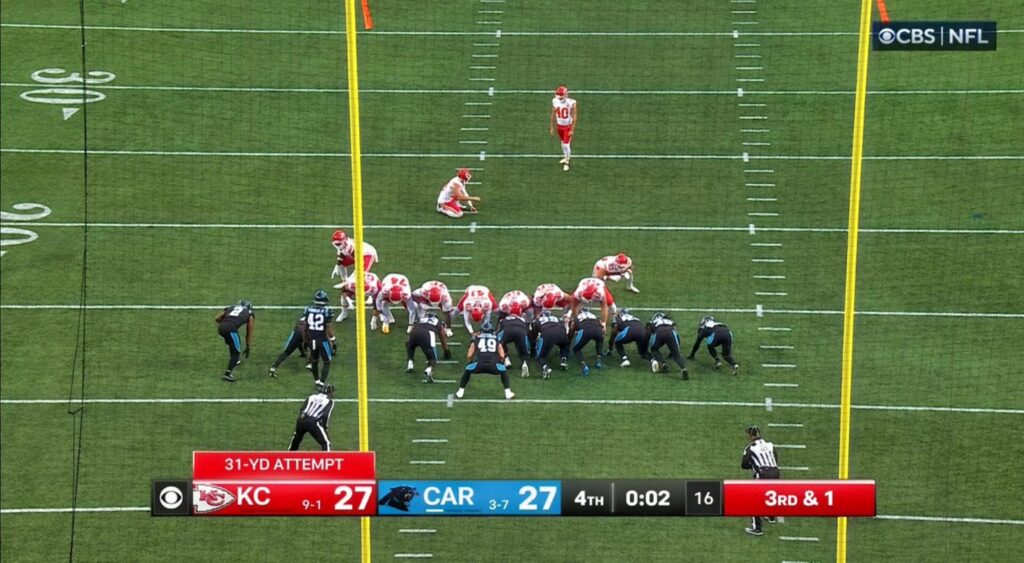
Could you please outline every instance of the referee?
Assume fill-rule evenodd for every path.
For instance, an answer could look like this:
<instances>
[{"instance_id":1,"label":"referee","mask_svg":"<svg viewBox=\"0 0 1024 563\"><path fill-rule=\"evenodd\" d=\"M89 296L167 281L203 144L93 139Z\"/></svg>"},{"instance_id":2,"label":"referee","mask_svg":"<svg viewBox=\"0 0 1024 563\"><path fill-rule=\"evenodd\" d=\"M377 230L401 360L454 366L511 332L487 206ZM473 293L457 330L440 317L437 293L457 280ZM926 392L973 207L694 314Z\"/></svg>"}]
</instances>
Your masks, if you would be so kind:
<instances>
[{"instance_id":1,"label":"referee","mask_svg":"<svg viewBox=\"0 0 1024 563\"><path fill-rule=\"evenodd\" d=\"M752 470L754 479L780 479L780 474L774 444L766 440L761 436L759 426L751 425L745 430L751 442L744 449L740 468ZM745 528L746 533L757 536L763 535L762 522L762 517L752 517L752 526ZM767 517L770 524L775 522L775 517Z\"/></svg>"},{"instance_id":2,"label":"referee","mask_svg":"<svg viewBox=\"0 0 1024 563\"><path fill-rule=\"evenodd\" d=\"M318 387L318 391L308 397L297 418L295 430L288 451L296 451L307 432L320 444L322 451L330 451L330 442L327 432L330 417L334 406L333 397L334 389L333 385L327 384Z\"/></svg>"}]
</instances>

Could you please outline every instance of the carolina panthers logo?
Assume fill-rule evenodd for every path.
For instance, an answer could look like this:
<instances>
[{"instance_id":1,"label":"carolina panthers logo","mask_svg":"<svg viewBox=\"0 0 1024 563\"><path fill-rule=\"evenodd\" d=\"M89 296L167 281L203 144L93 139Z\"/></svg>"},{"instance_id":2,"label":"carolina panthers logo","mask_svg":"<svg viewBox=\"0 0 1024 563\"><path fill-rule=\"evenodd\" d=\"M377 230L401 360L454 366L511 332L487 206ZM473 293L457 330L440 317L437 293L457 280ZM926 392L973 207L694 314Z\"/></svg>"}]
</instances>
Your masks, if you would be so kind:
<instances>
[{"instance_id":1,"label":"carolina panthers logo","mask_svg":"<svg viewBox=\"0 0 1024 563\"><path fill-rule=\"evenodd\" d=\"M419 493L415 488L406 486L393 487L392 489L378 501L378 505L385 505L400 510L409 512L409 504Z\"/></svg>"}]
</instances>

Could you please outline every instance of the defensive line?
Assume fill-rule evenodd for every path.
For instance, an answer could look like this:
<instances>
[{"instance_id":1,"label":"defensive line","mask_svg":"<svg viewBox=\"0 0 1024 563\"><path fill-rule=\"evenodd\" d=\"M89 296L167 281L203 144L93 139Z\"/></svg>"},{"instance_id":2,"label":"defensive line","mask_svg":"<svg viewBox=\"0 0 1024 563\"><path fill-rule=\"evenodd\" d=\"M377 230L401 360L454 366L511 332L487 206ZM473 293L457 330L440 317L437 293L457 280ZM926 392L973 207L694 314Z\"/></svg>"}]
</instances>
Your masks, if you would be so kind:
<instances>
[{"instance_id":1,"label":"defensive line","mask_svg":"<svg viewBox=\"0 0 1024 563\"><path fill-rule=\"evenodd\" d=\"M1020 319L1024 318L1024 313L987 312L869 311L856 311L857 316L965 318L979 318ZM155 311L180 310L218 310L220 305L172 305L150 304L88 304L83 307L87 310L136 310L140 311L151 310ZM756 308L686 307L628 307L632 311L653 312L720 313L755 314L760 311ZM844 311L838 310L785 309L768 309L761 307L760 312L764 314L825 316L842 316ZM0 304L0 309L17 310L78 310L83 306L75 304L8 304ZM292 310L301 309L304 305L259 305L258 308L264 310Z\"/></svg>"},{"instance_id":2,"label":"defensive line","mask_svg":"<svg viewBox=\"0 0 1024 563\"><path fill-rule=\"evenodd\" d=\"M90 84L89 88L95 90L180 91L255 93L304 93L347 94L348 89L339 88L291 87L269 87L191 86ZM443 89L412 89L360 88L360 94L405 94L420 95L424 94L453 95L475 94L480 95L550 95L549 89ZM686 96L722 96L737 97L738 89L714 90L614 90L580 89L573 91L577 94L589 95ZM933 89L929 90L880 90L868 91L868 95L1017 95L1024 94L1024 89L953 89L949 90ZM743 89L743 96L854 96L853 90L767 90L763 91ZM11 88L38 88L38 83L3 82L0 87Z\"/></svg>"},{"instance_id":3,"label":"defensive line","mask_svg":"<svg viewBox=\"0 0 1024 563\"><path fill-rule=\"evenodd\" d=\"M588 230L614 231L699 232L727 232L750 233L750 225L739 227L716 226L600 225L489 225L476 224L472 226L452 224L424 225L381 225L365 225L366 230L467 230L471 232L478 230L567 230L571 231ZM209 228L214 229L325 229L351 228L351 224L257 224L223 223L168 223L56 222L0 221L0 226L41 228L48 227L81 228L138 228L145 229L160 228L183 229ZM1024 229L935 229L913 228L860 228L860 233L891 234L949 234L956 235L973 234L1018 235L1024 234ZM756 231L765 232L813 233L846 233L847 228L813 227L758 227Z\"/></svg>"},{"instance_id":4,"label":"defensive line","mask_svg":"<svg viewBox=\"0 0 1024 563\"><path fill-rule=\"evenodd\" d=\"M765 409L765 402L632 399L516 399L512 401L504 399L459 399L460 404L543 405L626 406L713 407L728 407ZM164 398L86 399L82 400L54 399L0 399L0 405L58 405L77 404L250 404L279 403L296 404L302 401L291 398L225 398ZM904 412L928 412L974 414L1024 415L1024 409L890 405L852 405L853 410ZM447 404L447 399L387 398L370 398L369 402L384 404ZM773 402L773 407L825 410L839 410L840 404ZM336 398L336 403L357 403L356 398Z\"/></svg>"}]
</instances>

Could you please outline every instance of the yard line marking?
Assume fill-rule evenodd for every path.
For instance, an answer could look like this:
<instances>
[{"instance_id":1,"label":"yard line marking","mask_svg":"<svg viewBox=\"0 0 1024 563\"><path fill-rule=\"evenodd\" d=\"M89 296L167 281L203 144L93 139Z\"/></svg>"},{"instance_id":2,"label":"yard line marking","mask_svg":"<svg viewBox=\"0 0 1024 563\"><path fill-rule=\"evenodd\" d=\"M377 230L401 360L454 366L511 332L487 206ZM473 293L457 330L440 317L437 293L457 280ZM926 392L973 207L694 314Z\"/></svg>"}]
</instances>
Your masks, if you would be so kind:
<instances>
[{"instance_id":1,"label":"yard line marking","mask_svg":"<svg viewBox=\"0 0 1024 563\"><path fill-rule=\"evenodd\" d=\"M462 117L465 118L485 118L489 119L491 116L488 114L463 114Z\"/></svg>"},{"instance_id":2,"label":"yard line marking","mask_svg":"<svg viewBox=\"0 0 1024 563\"><path fill-rule=\"evenodd\" d=\"M485 140L460 140L459 143L462 144L486 144L489 143Z\"/></svg>"},{"instance_id":3,"label":"yard line marking","mask_svg":"<svg viewBox=\"0 0 1024 563\"><path fill-rule=\"evenodd\" d=\"M756 14L758 10L733 10L732 13L735 14Z\"/></svg>"},{"instance_id":4,"label":"yard line marking","mask_svg":"<svg viewBox=\"0 0 1024 563\"><path fill-rule=\"evenodd\" d=\"M444 260L472 260L473 258L469 256L442 256L441 259Z\"/></svg>"},{"instance_id":5,"label":"yard line marking","mask_svg":"<svg viewBox=\"0 0 1024 563\"><path fill-rule=\"evenodd\" d=\"M749 232L753 227L697 226L641 226L594 225L479 225L474 222L469 227L470 233L476 229L499 230L587 230L614 231L618 230L639 231L720 232ZM91 222L87 226L91 228L173 228L192 229L203 228L226 229L335 229L339 227L352 227L348 224L251 224L229 223L135 223ZM861 228L860 233L891 234L945 234L958 235L973 234L1024 235L1024 229L928 229L906 228ZM367 225L365 229L398 230L467 230L466 226L456 225ZM813 227L758 227L763 232L813 233L845 233L847 228ZM0 221L1 226L56 227L82 228L87 224L79 222L42 222Z\"/></svg>"},{"instance_id":6,"label":"yard line marking","mask_svg":"<svg viewBox=\"0 0 1024 563\"><path fill-rule=\"evenodd\" d=\"M789 350L795 349L790 345L761 345L760 348L763 349Z\"/></svg>"},{"instance_id":7,"label":"yard line marking","mask_svg":"<svg viewBox=\"0 0 1024 563\"><path fill-rule=\"evenodd\" d=\"M616 406L678 406L764 408L763 402L666 400L652 399L527 399L512 401L504 399L461 399L461 404L497 404L514 405L518 404ZM77 404L245 404L280 403L295 404L302 401L290 398L147 398L143 399L88 399L73 402ZM890 405L852 405L853 410L868 410L906 412L934 412L976 414L1024 415L1024 409ZM38 405L43 404L68 405L67 398L57 399L0 399L0 405ZM429 399L369 398L370 402L384 404L444 404L447 399ZM839 410L840 405L819 403L775 403L778 407ZM452 419L416 419L417 422L450 422ZM344 403L356 403L356 398L341 398L334 401Z\"/></svg>"},{"instance_id":8,"label":"yard line marking","mask_svg":"<svg viewBox=\"0 0 1024 563\"><path fill-rule=\"evenodd\" d=\"M798 388L800 384L790 383L763 383L763 387L784 388Z\"/></svg>"},{"instance_id":9,"label":"yard line marking","mask_svg":"<svg viewBox=\"0 0 1024 563\"><path fill-rule=\"evenodd\" d=\"M757 47L761 47L761 44L757 43L744 43L742 44L738 43L733 46L738 47L752 47L756 48Z\"/></svg>"},{"instance_id":10,"label":"yard line marking","mask_svg":"<svg viewBox=\"0 0 1024 563\"><path fill-rule=\"evenodd\" d=\"M766 133L770 132L770 129L741 129L741 132L746 133Z\"/></svg>"},{"instance_id":11,"label":"yard line marking","mask_svg":"<svg viewBox=\"0 0 1024 563\"><path fill-rule=\"evenodd\" d=\"M782 470L797 471L809 471L811 467L801 466L781 466L778 468Z\"/></svg>"},{"instance_id":12,"label":"yard line marking","mask_svg":"<svg viewBox=\"0 0 1024 563\"><path fill-rule=\"evenodd\" d=\"M783 263L785 259L765 258L754 258L750 260L755 263Z\"/></svg>"},{"instance_id":13,"label":"yard line marking","mask_svg":"<svg viewBox=\"0 0 1024 563\"><path fill-rule=\"evenodd\" d=\"M444 239L443 244L475 244L475 241L461 240L445 240Z\"/></svg>"},{"instance_id":14,"label":"yard line marking","mask_svg":"<svg viewBox=\"0 0 1024 563\"><path fill-rule=\"evenodd\" d=\"M776 183L745 183L745 186L750 187L776 187Z\"/></svg>"},{"instance_id":15,"label":"yard line marking","mask_svg":"<svg viewBox=\"0 0 1024 563\"><path fill-rule=\"evenodd\" d=\"M771 142L743 142L742 145L745 146L771 146Z\"/></svg>"},{"instance_id":16,"label":"yard line marking","mask_svg":"<svg viewBox=\"0 0 1024 563\"><path fill-rule=\"evenodd\" d=\"M496 54L472 54L471 57L474 58L496 58L499 56Z\"/></svg>"},{"instance_id":17,"label":"yard line marking","mask_svg":"<svg viewBox=\"0 0 1024 563\"><path fill-rule=\"evenodd\" d=\"M750 243L750 246L757 247L783 247L782 243L760 243L756 242L754 243Z\"/></svg>"},{"instance_id":18,"label":"yard line marking","mask_svg":"<svg viewBox=\"0 0 1024 563\"><path fill-rule=\"evenodd\" d=\"M745 169L744 171L745 173L760 174L769 174L774 173L774 169Z\"/></svg>"},{"instance_id":19,"label":"yard line marking","mask_svg":"<svg viewBox=\"0 0 1024 563\"><path fill-rule=\"evenodd\" d=\"M485 14L502 14L505 12L501 10L479 10L478 13Z\"/></svg>"},{"instance_id":20,"label":"yard line marking","mask_svg":"<svg viewBox=\"0 0 1024 563\"><path fill-rule=\"evenodd\" d=\"M408 464L417 465L444 465L446 462L443 460L411 460Z\"/></svg>"},{"instance_id":21,"label":"yard line marking","mask_svg":"<svg viewBox=\"0 0 1024 563\"><path fill-rule=\"evenodd\" d=\"M488 106L493 105L493 102L464 102L464 105L475 106Z\"/></svg>"},{"instance_id":22,"label":"yard line marking","mask_svg":"<svg viewBox=\"0 0 1024 563\"><path fill-rule=\"evenodd\" d=\"M733 20L732 25L758 25L758 22L754 21L734 21Z\"/></svg>"},{"instance_id":23,"label":"yard line marking","mask_svg":"<svg viewBox=\"0 0 1024 563\"><path fill-rule=\"evenodd\" d=\"M442 276L447 276L462 277L469 276L469 273L457 272L442 272L437 275Z\"/></svg>"},{"instance_id":24,"label":"yard line marking","mask_svg":"<svg viewBox=\"0 0 1024 563\"><path fill-rule=\"evenodd\" d=\"M787 332L792 330L791 328L787 327L758 327L757 330L766 331L782 331Z\"/></svg>"},{"instance_id":25,"label":"yard line marking","mask_svg":"<svg viewBox=\"0 0 1024 563\"><path fill-rule=\"evenodd\" d=\"M805 426L800 423L768 423L767 427L774 427L795 428L802 428Z\"/></svg>"},{"instance_id":26,"label":"yard line marking","mask_svg":"<svg viewBox=\"0 0 1024 563\"><path fill-rule=\"evenodd\" d=\"M780 536L779 539L783 541L798 541L811 542L815 542L819 541L819 537L809 537L787 536Z\"/></svg>"},{"instance_id":27,"label":"yard line marking","mask_svg":"<svg viewBox=\"0 0 1024 563\"><path fill-rule=\"evenodd\" d=\"M431 443L429 444L438 443L448 443L449 439L413 439L411 443Z\"/></svg>"},{"instance_id":28,"label":"yard line marking","mask_svg":"<svg viewBox=\"0 0 1024 563\"><path fill-rule=\"evenodd\" d=\"M417 418L415 422L428 423L446 423L452 420L448 418Z\"/></svg>"},{"instance_id":29,"label":"yard line marking","mask_svg":"<svg viewBox=\"0 0 1024 563\"><path fill-rule=\"evenodd\" d=\"M788 449L807 449L807 446L803 444L775 444L775 447L779 448Z\"/></svg>"},{"instance_id":30,"label":"yard line marking","mask_svg":"<svg viewBox=\"0 0 1024 563\"><path fill-rule=\"evenodd\" d=\"M765 82L765 79L761 78L737 78L736 81L739 82Z\"/></svg>"},{"instance_id":31,"label":"yard line marking","mask_svg":"<svg viewBox=\"0 0 1024 563\"><path fill-rule=\"evenodd\" d=\"M761 367L772 369L793 369L797 367L795 364L777 364L763 363Z\"/></svg>"},{"instance_id":32,"label":"yard line marking","mask_svg":"<svg viewBox=\"0 0 1024 563\"><path fill-rule=\"evenodd\" d=\"M763 116L740 116L739 119L744 120L767 120L767 117Z\"/></svg>"},{"instance_id":33,"label":"yard line marking","mask_svg":"<svg viewBox=\"0 0 1024 563\"><path fill-rule=\"evenodd\" d=\"M1024 520L999 519L977 518L951 517L915 516L889 515L876 515L875 518L883 520L897 520L916 521L931 522L954 523L996 524L1003 525L1015 525L1020 526L1024 525Z\"/></svg>"},{"instance_id":34,"label":"yard line marking","mask_svg":"<svg viewBox=\"0 0 1024 563\"><path fill-rule=\"evenodd\" d=\"M470 77L469 80L472 81L483 81L492 82L497 80L495 78L485 77Z\"/></svg>"},{"instance_id":35,"label":"yard line marking","mask_svg":"<svg viewBox=\"0 0 1024 563\"><path fill-rule=\"evenodd\" d=\"M768 105L764 103L739 103L738 106L741 107L765 107Z\"/></svg>"},{"instance_id":36,"label":"yard line marking","mask_svg":"<svg viewBox=\"0 0 1024 563\"><path fill-rule=\"evenodd\" d=\"M501 45L498 43L473 43L474 48L475 47L497 47Z\"/></svg>"},{"instance_id":37,"label":"yard line marking","mask_svg":"<svg viewBox=\"0 0 1024 563\"><path fill-rule=\"evenodd\" d=\"M478 65L471 65L470 68L472 70L492 70L496 69L496 66Z\"/></svg>"},{"instance_id":38,"label":"yard line marking","mask_svg":"<svg viewBox=\"0 0 1024 563\"><path fill-rule=\"evenodd\" d=\"M763 66L738 66L737 65L736 70L745 71L758 71L763 70Z\"/></svg>"},{"instance_id":39,"label":"yard line marking","mask_svg":"<svg viewBox=\"0 0 1024 563\"><path fill-rule=\"evenodd\" d=\"M761 55L753 54L737 54L733 56L735 57L733 58L762 58L762 56Z\"/></svg>"},{"instance_id":40,"label":"yard line marking","mask_svg":"<svg viewBox=\"0 0 1024 563\"><path fill-rule=\"evenodd\" d=\"M396 558L433 558L433 553L397 553L393 555ZM432 511L430 508L426 511Z\"/></svg>"},{"instance_id":41,"label":"yard line marking","mask_svg":"<svg viewBox=\"0 0 1024 563\"><path fill-rule=\"evenodd\" d=\"M763 309L763 305L757 303L755 313L757 317L763 317L764 312Z\"/></svg>"},{"instance_id":42,"label":"yard line marking","mask_svg":"<svg viewBox=\"0 0 1024 563\"><path fill-rule=\"evenodd\" d=\"M400 529L398 533L436 533L436 529Z\"/></svg>"},{"instance_id":43,"label":"yard line marking","mask_svg":"<svg viewBox=\"0 0 1024 563\"><path fill-rule=\"evenodd\" d=\"M274 157L323 158L349 158L349 153L319 152L248 152L226 151L181 151L89 149L90 155L160 156ZM1024 160L1024 155L878 155L864 156L864 160L883 161L1011 161ZM743 160L743 155L727 154L586 154L573 157L579 159L691 160ZM830 155L756 155L748 158L759 160L842 161L850 160L850 156ZM365 158L465 158L471 155L456 153L364 153ZM83 149L58 149L2 148L0 152L36 154L83 154ZM497 158L549 159L551 154L495 154L490 156ZM463 118L490 118L490 114L464 114ZM741 116L740 119L768 119L760 116Z\"/></svg>"},{"instance_id":44,"label":"yard line marking","mask_svg":"<svg viewBox=\"0 0 1024 563\"><path fill-rule=\"evenodd\" d=\"M773 280L777 280L786 279L786 276L782 275L754 275L753 278L756 279Z\"/></svg>"},{"instance_id":45,"label":"yard line marking","mask_svg":"<svg viewBox=\"0 0 1024 563\"><path fill-rule=\"evenodd\" d=\"M786 292L755 292L755 295L760 296L786 296L789 294Z\"/></svg>"}]
</instances>

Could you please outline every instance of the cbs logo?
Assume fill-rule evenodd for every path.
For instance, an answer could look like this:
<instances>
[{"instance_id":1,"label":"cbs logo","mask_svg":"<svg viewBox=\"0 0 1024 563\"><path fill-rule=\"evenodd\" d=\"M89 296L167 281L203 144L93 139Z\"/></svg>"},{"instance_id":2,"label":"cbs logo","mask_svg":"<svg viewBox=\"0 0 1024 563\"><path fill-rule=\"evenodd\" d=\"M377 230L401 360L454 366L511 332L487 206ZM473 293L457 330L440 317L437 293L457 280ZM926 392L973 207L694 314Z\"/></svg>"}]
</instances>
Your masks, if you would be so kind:
<instances>
[{"instance_id":1,"label":"cbs logo","mask_svg":"<svg viewBox=\"0 0 1024 563\"><path fill-rule=\"evenodd\" d=\"M878 32L878 37L879 40L882 44L889 45L896 41L896 32L889 28L884 28Z\"/></svg>"},{"instance_id":2,"label":"cbs logo","mask_svg":"<svg viewBox=\"0 0 1024 563\"><path fill-rule=\"evenodd\" d=\"M159 492L158 499L162 507L168 510L174 510L181 506L184 500L184 496L180 488L176 486L166 486Z\"/></svg>"}]
</instances>

